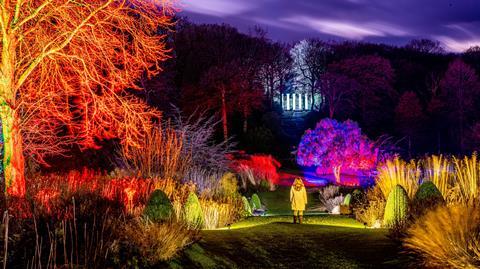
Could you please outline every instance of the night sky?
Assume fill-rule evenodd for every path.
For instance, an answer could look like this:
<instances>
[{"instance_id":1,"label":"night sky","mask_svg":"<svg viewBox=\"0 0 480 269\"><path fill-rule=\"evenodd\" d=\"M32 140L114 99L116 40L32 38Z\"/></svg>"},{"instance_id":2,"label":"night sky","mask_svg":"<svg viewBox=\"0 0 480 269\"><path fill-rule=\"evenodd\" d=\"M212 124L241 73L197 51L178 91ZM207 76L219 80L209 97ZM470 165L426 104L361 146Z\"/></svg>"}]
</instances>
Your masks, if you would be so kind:
<instances>
[{"instance_id":1,"label":"night sky","mask_svg":"<svg viewBox=\"0 0 480 269\"><path fill-rule=\"evenodd\" d=\"M314 37L326 40L359 40L398 45L402 45L411 39L424 37L440 41L447 50L459 52L464 50L473 45L480 45L480 0L183 0L181 16L186 16L192 21L198 23L228 23L247 33L257 24L267 30L270 39L288 42Z\"/></svg>"}]
</instances>

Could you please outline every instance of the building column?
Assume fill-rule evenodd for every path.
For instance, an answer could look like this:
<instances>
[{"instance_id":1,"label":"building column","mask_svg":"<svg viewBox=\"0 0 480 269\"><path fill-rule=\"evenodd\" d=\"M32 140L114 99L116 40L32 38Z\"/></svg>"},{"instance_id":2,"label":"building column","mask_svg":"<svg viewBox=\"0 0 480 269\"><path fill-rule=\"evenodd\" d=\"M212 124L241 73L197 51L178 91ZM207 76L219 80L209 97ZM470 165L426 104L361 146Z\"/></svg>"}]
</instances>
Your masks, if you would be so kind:
<instances>
[{"instance_id":1,"label":"building column","mask_svg":"<svg viewBox=\"0 0 480 269\"><path fill-rule=\"evenodd\" d=\"M289 111L290 109L290 94L287 93L286 96L286 110Z\"/></svg>"}]
</instances>

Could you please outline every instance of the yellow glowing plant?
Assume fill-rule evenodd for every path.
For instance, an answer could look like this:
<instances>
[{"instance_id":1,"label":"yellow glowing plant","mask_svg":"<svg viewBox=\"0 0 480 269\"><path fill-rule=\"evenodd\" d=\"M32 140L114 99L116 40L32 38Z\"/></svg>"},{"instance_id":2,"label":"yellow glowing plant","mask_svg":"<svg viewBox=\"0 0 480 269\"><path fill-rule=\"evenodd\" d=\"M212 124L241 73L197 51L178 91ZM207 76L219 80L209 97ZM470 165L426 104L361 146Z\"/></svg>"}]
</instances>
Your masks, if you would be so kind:
<instances>
[{"instance_id":1,"label":"yellow glowing plant","mask_svg":"<svg viewBox=\"0 0 480 269\"><path fill-rule=\"evenodd\" d=\"M421 172L415 161L406 162L398 157L396 157L392 160L388 160L382 164L378 167L377 184L381 190L385 199L387 198L389 194L391 189L397 185L402 186L407 192L409 198L413 198L418 188Z\"/></svg>"},{"instance_id":2,"label":"yellow glowing plant","mask_svg":"<svg viewBox=\"0 0 480 269\"><path fill-rule=\"evenodd\" d=\"M454 179L453 166L449 158L445 157L442 155L433 155L425 158L422 162L423 174L424 180L430 181L434 183L441 193L444 198L447 199L452 184Z\"/></svg>"},{"instance_id":3,"label":"yellow glowing plant","mask_svg":"<svg viewBox=\"0 0 480 269\"><path fill-rule=\"evenodd\" d=\"M480 209L478 206L456 205L451 206L443 206L429 213L419 220L409 229L407 238L405 239L404 244L410 250L422 256L424 262L428 267L441 268L479 268L480 264L480 236L478 229L480 222Z\"/></svg>"},{"instance_id":4,"label":"yellow glowing plant","mask_svg":"<svg viewBox=\"0 0 480 269\"><path fill-rule=\"evenodd\" d=\"M458 159L454 157L453 160L455 167L456 180L455 189L452 195L459 196L455 198L460 202L467 204L473 203L473 201L477 198L479 194L480 174L480 166L479 166L476 152L470 157L465 156L463 159Z\"/></svg>"}]
</instances>

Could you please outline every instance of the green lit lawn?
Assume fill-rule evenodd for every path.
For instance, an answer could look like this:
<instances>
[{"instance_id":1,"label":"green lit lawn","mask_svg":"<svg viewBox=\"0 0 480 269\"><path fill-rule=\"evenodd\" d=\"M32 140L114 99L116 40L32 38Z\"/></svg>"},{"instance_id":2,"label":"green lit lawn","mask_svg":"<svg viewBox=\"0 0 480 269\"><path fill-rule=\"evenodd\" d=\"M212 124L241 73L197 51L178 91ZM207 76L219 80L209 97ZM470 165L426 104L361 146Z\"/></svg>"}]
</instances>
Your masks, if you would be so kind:
<instances>
[{"instance_id":1,"label":"green lit lawn","mask_svg":"<svg viewBox=\"0 0 480 269\"><path fill-rule=\"evenodd\" d=\"M319 214L305 217L305 224L299 225L291 224L292 218L281 214L289 213L288 195L285 202L286 190L280 190L276 192L259 194L264 203L268 205L273 216L261 217L252 217L232 225L230 229L203 231L201 240L185 251L183 255L169 265L176 268L311 268L402 268L398 253L398 246L386 237L387 230L380 229L367 229L353 219L343 216L333 216L325 214ZM318 203L312 199L312 204Z\"/></svg>"}]
</instances>

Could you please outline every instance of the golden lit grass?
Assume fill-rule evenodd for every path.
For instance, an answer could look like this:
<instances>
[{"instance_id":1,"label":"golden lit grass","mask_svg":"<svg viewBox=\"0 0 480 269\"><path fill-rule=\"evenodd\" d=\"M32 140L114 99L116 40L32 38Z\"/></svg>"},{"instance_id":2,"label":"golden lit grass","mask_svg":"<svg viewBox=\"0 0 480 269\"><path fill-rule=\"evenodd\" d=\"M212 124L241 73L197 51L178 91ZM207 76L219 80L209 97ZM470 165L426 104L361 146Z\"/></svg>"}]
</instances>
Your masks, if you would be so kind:
<instances>
[{"instance_id":1,"label":"golden lit grass","mask_svg":"<svg viewBox=\"0 0 480 269\"><path fill-rule=\"evenodd\" d=\"M407 192L409 198L413 198L418 188L421 171L416 162L412 160L408 163L396 156L393 160L388 160L384 163L379 166L377 170L378 171L377 180L377 185L381 190L385 199L387 198L389 194L391 189L397 185L402 186Z\"/></svg>"},{"instance_id":2,"label":"golden lit grass","mask_svg":"<svg viewBox=\"0 0 480 269\"><path fill-rule=\"evenodd\" d=\"M475 153L470 157L466 156L462 159L453 158L453 162L455 167L456 181L455 187L451 195L459 202L466 204L472 203L478 196L479 192L480 176L480 166L477 159L477 154Z\"/></svg>"},{"instance_id":3,"label":"golden lit grass","mask_svg":"<svg viewBox=\"0 0 480 269\"><path fill-rule=\"evenodd\" d=\"M480 208L477 206L455 205L449 207L443 206L438 208L434 211L428 213L414 224L408 231L408 236L404 242L405 247L422 256L426 266L437 268L479 268L480 264Z\"/></svg>"},{"instance_id":4,"label":"golden lit grass","mask_svg":"<svg viewBox=\"0 0 480 269\"><path fill-rule=\"evenodd\" d=\"M214 229L224 227L234 222L240 214L238 210L242 208L242 206L239 199L228 199L222 202L215 201L211 199L200 199L200 202L204 216L204 229Z\"/></svg>"},{"instance_id":5,"label":"golden lit grass","mask_svg":"<svg viewBox=\"0 0 480 269\"><path fill-rule=\"evenodd\" d=\"M449 158L442 155L431 155L433 156L428 156L424 159L421 162L423 170L423 179L433 182L440 192L445 199L448 197L454 178L453 169L453 165Z\"/></svg>"},{"instance_id":6,"label":"golden lit grass","mask_svg":"<svg viewBox=\"0 0 480 269\"><path fill-rule=\"evenodd\" d=\"M182 249L186 246L190 244L196 239L198 231L189 229L181 223L175 222L156 223L142 219L139 219L127 222L122 231L126 239L137 247L142 257L151 264L155 264L159 262L169 260Z\"/></svg>"}]
</instances>

